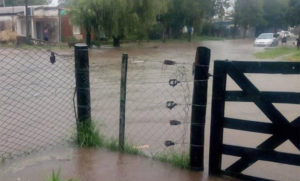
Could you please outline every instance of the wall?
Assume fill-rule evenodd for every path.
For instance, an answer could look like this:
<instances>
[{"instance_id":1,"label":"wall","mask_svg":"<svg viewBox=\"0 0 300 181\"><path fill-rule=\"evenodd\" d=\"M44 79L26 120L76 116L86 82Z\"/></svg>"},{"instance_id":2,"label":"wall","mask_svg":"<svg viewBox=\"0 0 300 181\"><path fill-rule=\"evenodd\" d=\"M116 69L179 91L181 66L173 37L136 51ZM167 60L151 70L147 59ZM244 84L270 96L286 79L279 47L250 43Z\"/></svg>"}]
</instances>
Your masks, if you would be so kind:
<instances>
[{"instance_id":1,"label":"wall","mask_svg":"<svg viewBox=\"0 0 300 181\"><path fill-rule=\"evenodd\" d=\"M50 17L48 16L54 16L58 17L58 9L45 9L41 8L39 9L35 9L34 12L34 16L39 16L41 17L46 16Z\"/></svg>"},{"instance_id":2,"label":"wall","mask_svg":"<svg viewBox=\"0 0 300 181\"><path fill-rule=\"evenodd\" d=\"M69 18L70 20L69 16L62 16L61 19L62 35L62 40L65 41L67 40L65 39L71 38L73 35L73 31L72 27L73 28L71 24Z\"/></svg>"},{"instance_id":3,"label":"wall","mask_svg":"<svg viewBox=\"0 0 300 181\"><path fill-rule=\"evenodd\" d=\"M13 30L13 27L12 22L14 18L11 17L13 16L0 16L0 31L7 30Z\"/></svg>"}]
</instances>

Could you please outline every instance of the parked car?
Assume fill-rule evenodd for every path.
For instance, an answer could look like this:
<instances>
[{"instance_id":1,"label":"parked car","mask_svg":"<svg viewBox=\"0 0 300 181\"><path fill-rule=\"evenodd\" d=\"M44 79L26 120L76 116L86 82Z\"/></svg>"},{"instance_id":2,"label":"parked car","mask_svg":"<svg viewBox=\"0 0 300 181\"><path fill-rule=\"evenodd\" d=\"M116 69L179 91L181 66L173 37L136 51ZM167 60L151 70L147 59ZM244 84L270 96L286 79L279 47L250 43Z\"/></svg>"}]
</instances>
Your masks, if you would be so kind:
<instances>
[{"instance_id":1,"label":"parked car","mask_svg":"<svg viewBox=\"0 0 300 181\"><path fill-rule=\"evenodd\" d=\"M275 33L263 33L261 34L256 38L254 42L254 46L261 46L266 47L266 46L268 47L277 46L279 41L277 37L279 37L274 34Z\"/></svg>"}]
</instances>

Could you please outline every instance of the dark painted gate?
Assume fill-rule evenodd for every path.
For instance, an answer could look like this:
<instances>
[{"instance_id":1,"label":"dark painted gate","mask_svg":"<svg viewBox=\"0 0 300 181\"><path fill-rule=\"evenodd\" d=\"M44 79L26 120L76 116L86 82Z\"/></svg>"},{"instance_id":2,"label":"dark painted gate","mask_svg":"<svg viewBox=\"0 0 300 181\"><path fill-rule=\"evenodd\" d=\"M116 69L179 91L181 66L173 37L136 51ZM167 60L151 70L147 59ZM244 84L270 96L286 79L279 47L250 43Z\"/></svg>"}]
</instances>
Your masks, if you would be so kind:
<instances>
[{"instance_id":1,"label":"dark painted gate","mask_svg":"<svg viewBox=\"0 0 300 181\"><path fill-rule=\"evenodd\" d=\"M250 62L228 61L215 61L214 68L213 96L212 109L212 115L210 144L209 173L217 175L224 174L238 177L238 178L250 180L263 179L242 174L243 171L259 160L268 161L291 165L300 166L300 155L275 151L276 148L289 139L300 151L300 116L290 123L276 108L273 104L274 103L300 104L300 93L284 92L261 92L256 87L245 75L245 73L274 74L300 74L300 63L292 62ZM224 115L225 101L236 102L252 102L270 119L272 123L265 123L252 120L243 120L226 117ZM251 148L225 144L223 144L223 134L224 128L268 134L273 135L255 148ZM223 171L221 167L222 159L222 154L239 157L241 158ZM226 84L227 74L241 87L242 91L226 91Z\"/></svg>"}]
</instances>

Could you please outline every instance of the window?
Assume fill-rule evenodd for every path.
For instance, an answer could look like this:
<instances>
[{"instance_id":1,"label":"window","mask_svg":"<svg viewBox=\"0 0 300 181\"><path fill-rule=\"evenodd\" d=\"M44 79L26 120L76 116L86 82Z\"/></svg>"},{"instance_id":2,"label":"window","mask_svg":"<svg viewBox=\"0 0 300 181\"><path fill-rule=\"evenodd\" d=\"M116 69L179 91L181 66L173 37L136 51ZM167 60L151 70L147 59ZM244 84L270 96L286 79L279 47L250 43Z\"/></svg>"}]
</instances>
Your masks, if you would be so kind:
<instances>
[{"instance_id":1,"label":"window","mask_svg":"<svg viewBox=\"0 0 300 181\"><path fill-rule=\"evenodd\" d=\"M80 27L78 26L73 25L73 34L76 35L81 34Z\"/></svg>"}]
</instances>

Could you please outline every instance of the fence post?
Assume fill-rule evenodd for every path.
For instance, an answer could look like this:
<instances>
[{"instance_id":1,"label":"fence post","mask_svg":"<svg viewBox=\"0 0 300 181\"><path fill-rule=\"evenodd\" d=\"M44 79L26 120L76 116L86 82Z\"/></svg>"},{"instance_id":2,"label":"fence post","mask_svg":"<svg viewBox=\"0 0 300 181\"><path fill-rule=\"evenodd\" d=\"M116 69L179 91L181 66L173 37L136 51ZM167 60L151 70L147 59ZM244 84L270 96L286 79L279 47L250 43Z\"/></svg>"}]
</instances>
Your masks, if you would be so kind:
<instances>
[{"instance_id":1,"label":"fence post","mask_svg":"<svg viewBox=\"0 0 300 181\"><path fill-rule=\"evenodd\" d=\"M190 147L190 165L192 170L202 171L204 167L203 168L204 146L204 139L206 114L207 94L207 90L209 74L208 73L210 61L210 49L203 47L198 47L197 50L195 62L194 89L193 93L192 110L191 124Z\"/></svg>"},{"instance_id":2,"label":"fence post","mask_svg":"<svg viewBox=\"0 0 300 181\"><path fill-rule=\"evenodd\" d=\"M122 57L121 77L120 94L120 113L119 132L119 146L120 150L124 150L125 136L125 118L126 100L126 96L127 72L128 60L128 56L127 54L123 54Z\"/></svg>"},{"instance_id":3,"label":"fence post","mask_svg":"<svg viewBox=\"0 0 300 181\"><path fill-rule=\"evenodd\" d=\"M220 175L221 173L222 152L223 130L223 129L225 102L226 83L227 65L229 63L222 61L215 61L214 64L214 68L213 91L212 99L211 122L210 142L209 165L209 174L212 175Z\"/></svg>"},{"instance_id":4,"label":"fence post","mask_svg":"<svg viewBox=\"0 0 300 181\"><path fill-rule=\"evenodd\" d=\"M76 44L75 47L75 74L76 80L77 100L77 112L78 122L81 123L85 121L90 121L91 119L91 115L90 96L90 92L89 71L89 63L88 50L88 46L85 44Z\"/></svg>"}]
</instances>

